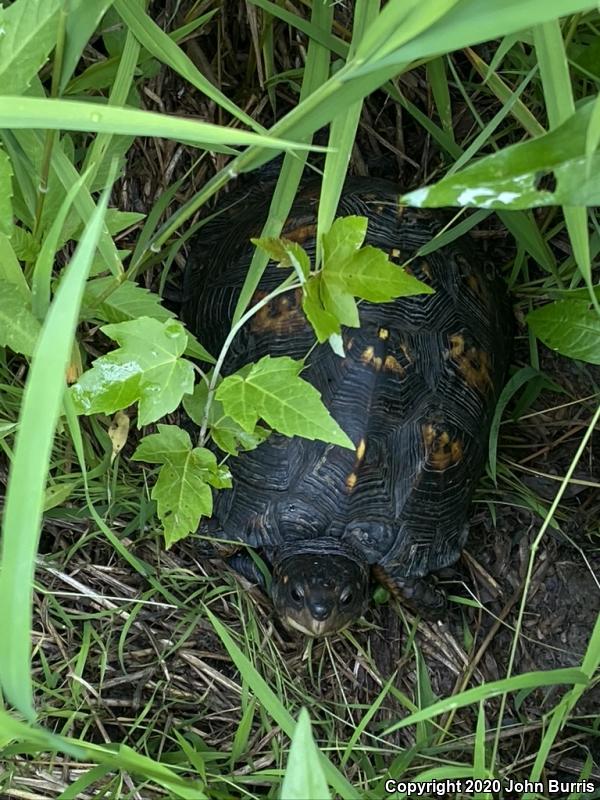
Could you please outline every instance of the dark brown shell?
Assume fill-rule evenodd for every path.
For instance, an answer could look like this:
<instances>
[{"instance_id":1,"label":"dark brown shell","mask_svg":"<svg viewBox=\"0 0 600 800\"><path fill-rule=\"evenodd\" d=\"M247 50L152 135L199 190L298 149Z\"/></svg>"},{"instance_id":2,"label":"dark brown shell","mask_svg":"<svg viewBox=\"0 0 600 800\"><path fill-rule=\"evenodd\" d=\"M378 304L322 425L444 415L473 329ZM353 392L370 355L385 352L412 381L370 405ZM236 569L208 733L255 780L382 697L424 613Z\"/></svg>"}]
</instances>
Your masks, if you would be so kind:
<instances>
[{"instance_id":1,"label":"dark brown shell","mask_svg":"<svg viewBox=\"0 0 600 800\"><path fill-rule=\"evenodd\" d=\"M506 372L512 319L504 285L463 240L411 262L412 274L434 287L435 293L380 304L360 303L361 328L343 330L346 358L337 357L327 343L312 349L302 376L317 388L331 413L357 446L354 452L332 445L274 434L256 450L230 460L233 490L218 493L213 518L225 537L240 540L271 553L282 543L326 536L344 540L362 552L366 560L407 576L422 576L457 560L465 540L470 499L484 466L491 415ZM261 184L225 200L233 207L206 226L195 246L186 271L184 320L210 350L217 352L224 341L253 250L249 240L261 232L273 193L272 184ZM387 182L356 178L347 182L337 214L369 217L367 243L385 250L395 262L402 263L431 240L446 219L440 213L399 207L397 187ZM316 340L302 313L300 294L279 296L253 317L236 338L224 370L229 373L268 354L304 358ZM319 185L304 187L285 228L285 235L300 242L313 255ZM256 299L279 284L287 273L270 264L257 289Z\"/></svg>"}]
</instances>

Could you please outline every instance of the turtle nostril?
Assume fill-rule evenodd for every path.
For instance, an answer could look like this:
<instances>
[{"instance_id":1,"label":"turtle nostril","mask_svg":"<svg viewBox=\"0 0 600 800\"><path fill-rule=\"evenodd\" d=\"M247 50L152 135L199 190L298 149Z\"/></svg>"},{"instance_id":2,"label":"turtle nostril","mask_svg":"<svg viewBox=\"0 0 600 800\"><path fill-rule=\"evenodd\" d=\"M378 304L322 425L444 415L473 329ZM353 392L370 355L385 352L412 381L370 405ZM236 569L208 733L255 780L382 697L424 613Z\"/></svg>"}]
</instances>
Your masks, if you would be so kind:
<instances>
[{"instance_id":1,"label":"turtle nostril","mask_svg":"<svg viewBox=\"0 0 600 800\"><path fill-rule=\"evenodd\" d=\"M320 603L316 602L310 606L310 613L315 619L319 621L323 621L329 617L333 608L331 604Z\"/></svg>"}]
</instances>

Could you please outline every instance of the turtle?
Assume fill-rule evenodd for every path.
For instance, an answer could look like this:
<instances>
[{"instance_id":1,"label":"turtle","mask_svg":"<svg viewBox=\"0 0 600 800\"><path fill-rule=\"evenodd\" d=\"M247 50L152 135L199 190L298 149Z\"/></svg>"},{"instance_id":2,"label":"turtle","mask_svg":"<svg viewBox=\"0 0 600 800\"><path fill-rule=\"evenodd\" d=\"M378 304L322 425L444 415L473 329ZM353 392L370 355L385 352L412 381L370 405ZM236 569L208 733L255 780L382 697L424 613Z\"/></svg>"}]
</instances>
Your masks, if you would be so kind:
<instances>
[{"instance_id":1,"label":"turtle","mask_svg":"<svg viewBox=\"0 0 600 800\"><path fill-rule=\"evenodd\" d=\"M490 258L463 237L425 255L418 254L447 223L447 212L402 206L397 184L380 178L347 178L338 205L337 216L358 215L368 218L366 243L385 250L390 260L433 288L434 292L381 303L359 302L360 328L342 328L343 357L326 342L319 344L303 312L301 290L277 295L253 315L234 338L223 367L224 376L267 355L306 359L302 377L318 390L327 409L353 442L353 449L273 432L260 446L229 460L233 488L217 493L212 517L200 527L200 535L237 544L241 551L230 560L236 570L264 586L249 549L257 552L272 570L270 592L276 614L287 627L311 636L330 635L349 625L366 611L374 582L408 601L423 617L442 618L445 614L445 594L431 574L456 562L467 540L470 504L487 457L488 432L509 363L513 316L506 287ZM219 351L230 329L232 317L254 251L250 239L261 235L273 195L274 182L259 180L226 197L221 212L210 219L193 245L185 268L182 318L213 354ZM314 260L316 224L320 189L319 181L304 180L283 230L285 238L300 243ZM270 261L251 300L254 305L280 284L288 273Z\"/></svg>"}]
</instances>

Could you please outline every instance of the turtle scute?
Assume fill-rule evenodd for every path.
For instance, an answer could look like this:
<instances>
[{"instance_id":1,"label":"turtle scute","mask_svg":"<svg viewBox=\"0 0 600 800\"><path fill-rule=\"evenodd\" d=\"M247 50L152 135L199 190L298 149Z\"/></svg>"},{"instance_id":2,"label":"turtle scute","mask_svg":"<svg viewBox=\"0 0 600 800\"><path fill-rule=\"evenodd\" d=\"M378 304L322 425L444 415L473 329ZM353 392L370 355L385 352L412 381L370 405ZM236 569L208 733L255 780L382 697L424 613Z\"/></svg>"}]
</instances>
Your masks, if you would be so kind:
<instances>
[{"instance_id":1,"label":"turtle scute","mask_svg":"<svg viewBox=\"0 0 600 800\"><path fill-rule=\"evenodd\" d=\"M484 466L491 415L506 375L513 319L504 285L494 272L484 268L485 258L463 239L423 256L414 256L447 221L441 213L399 207L397 186L388 182L357 178L347 180L337 214L368 217L367 244L383 249L396 264L410 261L409 270L436 291L380 304L360 302L360 328L343 328L344 358L335 354L327 342L319 346L302 310L300 292L279 295L257 312L236 336L222 369L226 375L267 355L307 358L302 377L316 387L329 411L355 444L355 450L275 433L256 449L230 460L233 488L217 493L210 533L257 549L273 568L272 597L277 614L291 627L310 635L329 634L353 622L366 608L371 578L410 599L420 612L440 615L444 605L441 592L430 582L430 573L456 562L466 541L470 500ZM251 237L258 236L268 215L274 184L261 182L225 199L225 211L209 222L194 245L186 268L184 320L213 353L220 349L230 329L232 315L252 257ZM319 185L309 181L300 191L283 233L298 242L314 257ZM257 287L254 303L282 282L287 272L270 263Z\"/></svg>"}]
</instances>

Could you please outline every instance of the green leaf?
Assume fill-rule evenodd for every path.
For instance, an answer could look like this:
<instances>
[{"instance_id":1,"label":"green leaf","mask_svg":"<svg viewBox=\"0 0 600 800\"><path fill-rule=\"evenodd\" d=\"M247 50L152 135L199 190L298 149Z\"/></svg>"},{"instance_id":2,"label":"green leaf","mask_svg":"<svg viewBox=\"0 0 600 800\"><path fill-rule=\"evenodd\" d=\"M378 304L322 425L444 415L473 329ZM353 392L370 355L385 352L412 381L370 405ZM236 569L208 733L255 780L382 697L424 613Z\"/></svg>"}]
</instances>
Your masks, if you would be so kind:
<instances>
[{"instance_id":1,"label":"green leaf","mask_svg":"<svg viewBox=\"0 0 600 800\"><path fill-rule=\"evenodd\" d=\"M248 451L254 449L270 435L269 431L258 425L251 431L246 431L234 420L225 414L222 403L214 398L209 408L208 423L211 438L220 449L232 455L238 455L240 451ZM196 384L193 394L184 396L183 403L185 411L196 425L202 426L205 411L208 398L208 386L204 380Z\"/></svg>"},{"instance_id":2,"label":"green leaf","mask_svg":"<svg viewBox=\"0 0 600 800\"><path fill-rule=\"evenodd\" d=\"M203 346L189 330L186 331L188 338L188 343L184 354L210 364L215 364L216 360Z\"/></svg>"},{"instance_id":3,"label":"green leaf","mask_svg":"<svg viewBox=\"0 0 600 800\"><path fill-rule=\"evenodd\" d=\"M432 289L406 273L403 269L390 262L384 252L374 247L361 247L367 232L368 221L366 217L349 216L335 220L330 230L323 238L323 260L322 279L327 292L322 291L321 295L326 309L335 315L342 324L353 324L344 321L335 308L347 319L356 319L347 298L349 294L373 302L385 302L400 296L427 293L432 293Z\"/></svg>"},{"instance_id":4,"label":"green leaf","mask_svg":"<svg viewBox=\"0 0 600 800\"><path fill-rule=\"evenodd\" d=\"M0 29L2 33L0 40L0 83L3 93L10 95L18 95L24 91L46 61L52 48L56 44L58 11L61 4L60 0L17 0L6 8L0 8Z\"/></svg>"},{"instance_id":5,"label":"green leaf","mask_svg":"<svg viewBox=\"0 0 600 800\"><path fill-rule=\"evenodd\" d=\"M10 283L4 283L0 289L0 346L8 346L11 350L28 356L32 356L41 327L38 321L31 312L30 305L16 286Z\"/></svg>"},{"instance_id":6,"label":"green leaf","mask_svg":"<svg viewBox=\"0 0 600 800\"><path fill-rule=\"evenodd\" d=\"M0 231L0 286L8 284L14 285L25 300L31 301L31 292L20 264L16 256L10 239Z\"/></svg>"},{"instance_id":7,"label":"green leaf","mask_svg":"<svg viewBox=\"0 0 600 800\"><path fill-rule=\"evenodd\" d=\"M304 286L303 303L302 301L303 310L314 330L319 342L323 343L328 340L331 335L339 333L340 329L340 323L335 314L335 308L331 312L327 309L321 296L322 278L322 274L311 276Z\"/></svg>"},{"instance_id":8,"label":"green leaf","mask_svg":"<svg viewBox=\"0 0 600 800\"><path fill-rule=\"evenodd\" d=\"M31 233L18 225L14 225L10 233L10 240L15 254L18 259L22 261L28 261L32 262L36 260L39 253L39 245L36 244Z\"/></svg>"},{"instance_id":9,"label":"green leaf","mask_svg":"<svg viewBox=\"0 0 600 800\"><path fill-rule=\"evenodd\" d=\"M568 357L600 365L600 319L586 300L561 300L544 306L529 313L526 319L536 336L550 348Z\"/></svg>"},{"instance_id":10,"label":"green leaf","mask_svg":"<svg viewBox=\"0 0 600 800\"><path fill-rule=\"evenodd\" d=\"M82 313L85 318L98 318L107 322L114 323L132 320L145 316L163 322L174 317L173 313L161 305L161 298L148 290L132 281L125 281L118 285L115 279L109 276L95 279L87 283ZM113 290L106 294L111 288L117 286ZM104 299L98 302L105 295Z\"/></svg>"},{"instance_id":11,"label":"green leaf","mask_svg":"<svg viewBox=\"0 0 600 800\"><path fill-rule=\"evenodd\" d=\"M231 476L227 469L218 465L214 454L204 448L193 448L189 435L179 427L171 425L158 425L158 433L144 437L131 459L162 464L157 480L150 495L157 503L157 511L164 528L165 541L167 548L197 529L202 516L211 516L213 504L211 486L222 488L231 487Z\"/></svg>"},{"instance_id":12,"label":"green leaf","mask_svg":"<svg viewBox=\"0 0 600 800\"><path fill-rule=\"evenodd\" d=\"M323 237L323 246L324 262L333 264L335 260L342 262L348 260L359 250L363 243L367 232L368 218L359 216L349 216L335 219L330 229Z\"/></svg>"},{"instance_id":13,"label":"green leaf","mask_svg":"<svg viewBox=\"0 0 600 800\"><path fill-rule=\"evenodd\" d=\"M216 398L222 402L226 414L234 419L247 431L254 431L257 421L261 418L274 429L288 436L298 435L311 440L317 439L353 449L353 443L331 416L322 402L317 390L298 376L304 364L286 356L277 358L266 356L259 361L224 379L216 392Z\"/></svg>"},{"instance_id":14,"label":"green leaf","mask_svg":"<svg viewBox=\"0 0 600 800\"><path fill-rule=\"evenodd\" d=\"M107 9L114 0L71 0L68 13L66 17L66 32L64 54L62 60L61 78L59 87L62 94L67 82L73 74L84 49Z\"/></svg>"},{"instance_id":15,"label":"green leaf","mask_svg":"<svg viewBox=\"0 0 600 800\"><path fill-rule=\"evenodd\" d=\"M357 303L352 293L339 286L334 283L328 283L325 279L325 275L321 275L322 279L320 287L320 295L325 309L336 318L340 324L351 327L360 327L360 321ZM336 332L339 333L339 325Z\"/></svg>"},{"instance_id":16,"label":"green leaf","mask_svg":"<svg viewBox=\"0 0 600 800\"><path fill-rule=\"evenodd\" d=\"M282 267L287 268L294 268L301 280L305 280L308 276L310 271L310 261L308 255L299 243L289 240L284 237L279 238L275 237L263 237L261 238L252 238L251 241L255 246L259 247L270 255L270 257Z\"/></svg>"},{"instance_id":17,"label":"green leaf","mask_svg":"<svg viewBox=\"0 0 600 800\"><path fill-rule=\"evenodd\" d=\"M6 151L0 147L0 231L8 236L11 236L13 227L13 221L12 198L13 194L12 185L12 179L13 173L10 159Z\"/></svg>"},{"instance_id":18,"label":"green leaf","mask_svg":"<svg viewBox=\"0 0 600 800\"><path fill-rule=\"evenodd\" d=\"M281 789L281 800L327 800L331 799L319 752L312 735L310 719L306 708L302 708L293 735L286 769Z\"/></svg>"},{"instance_id":19,"label":"green leaf","mask_svg":"<svg viewBox=\"0 0 600 800\"><path fill-rule=\"evenodd\" d=\"M595 106L594 101L587 101L561 125L550 132L533 140L507 147L432 185L418 189L404 196L403 202L416 207L465 206L505 209L522 209L536 206L557 205L573 206L600 205L600 155L597 151L590 154L588 133ZM541 179L547 176L554 178L557 186L551 190L543 188Z\"/></svg>"},{"instance_id":20,"label":"green leaf","mask_svg":"<svg viewBox=\"0 0 600 800\"><path fill-rule=\"evenodd\" d=\"M175 410L181 401L183 394L192 393L194 381L193 365L180 357L187 347L187 335L181 323L175 320L168 320L162 323L148 317L142 317L136 320L104 326L101 330L119 343L121 347L96 360L92 369L85 372L70 391L79 413L90 414L102 412L111 413L138 402L138 426L144 426Z\"/></svg>"},{"instance_id":21,"label":"green leaf","mask_svg":"<svg viewBox=\"0 0 600 800\"><path fill-rule=\"evenodd\" d=\"M351 293L363 299L373 302L384 302L400 296L406 296L418 294L431 294L434 290L389 261L385 253L375 247L364 247L348 261L330 268L330 280L340 283Z\"/></svg>"},{"instance_id":22,"label":"green leaf","mask_svg":"<svg viewBox=\"0 0 600 800\"><path fill-rule=\"evenodd\" d=\"M115 235L145 219L146 215L138 212L123 211L113 208L108 208L106 218L106 225L110 234Z\"/></svg>"}]
</instances>

